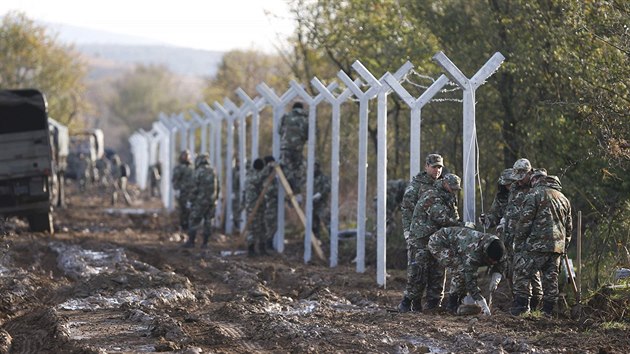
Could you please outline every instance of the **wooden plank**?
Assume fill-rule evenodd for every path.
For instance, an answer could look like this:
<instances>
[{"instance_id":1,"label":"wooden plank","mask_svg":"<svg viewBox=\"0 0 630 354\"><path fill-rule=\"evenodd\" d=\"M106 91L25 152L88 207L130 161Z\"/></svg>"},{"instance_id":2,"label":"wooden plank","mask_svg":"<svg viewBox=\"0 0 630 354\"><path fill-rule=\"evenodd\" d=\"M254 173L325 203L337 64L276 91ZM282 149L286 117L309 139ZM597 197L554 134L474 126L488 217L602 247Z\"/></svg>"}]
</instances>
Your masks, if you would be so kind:
<instances>
[{"instance_id":1,"label":"wooden plank","mask_svg":"<svg viewBox=\"0 0 630 354\"><path fill-rule=\"evenodd\" d=\"M305 228L306 228L306 218L304 213L300 207L293 193L292 189L283 172L279 165L276 164L274 167L276 174L279 178L282 185L294 208ZM326 258L320 246L320 242L318 238L313 234L311 240L312 245L315 250L317 255L321 260L326 261Z\"/></svg>"}]
</instances>

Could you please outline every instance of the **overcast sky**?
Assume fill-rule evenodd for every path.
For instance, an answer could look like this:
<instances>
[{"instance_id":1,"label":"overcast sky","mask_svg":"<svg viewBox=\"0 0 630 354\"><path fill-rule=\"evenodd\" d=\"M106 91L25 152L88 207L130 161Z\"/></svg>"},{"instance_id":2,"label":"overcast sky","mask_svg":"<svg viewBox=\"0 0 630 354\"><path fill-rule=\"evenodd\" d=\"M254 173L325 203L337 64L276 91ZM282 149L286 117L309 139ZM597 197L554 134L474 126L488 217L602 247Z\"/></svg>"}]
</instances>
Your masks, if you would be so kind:
<instances>
[{"instance_id":1,"label":"overcast sky","mask_svg":"<svg viewBox=\"0 0 630 354\"><path fill-rule=\"evenodd\" d=\"M234 49L255 49L270 51L293 30L293 23L289 20L288 7L285 0L100 0L0 0L0 16L11 10L20 10L33 20L58 23L153 39L163 43L192 48L223 51ZM265 15L266 10L274 15Z\"/></svg>"}]
</instances>

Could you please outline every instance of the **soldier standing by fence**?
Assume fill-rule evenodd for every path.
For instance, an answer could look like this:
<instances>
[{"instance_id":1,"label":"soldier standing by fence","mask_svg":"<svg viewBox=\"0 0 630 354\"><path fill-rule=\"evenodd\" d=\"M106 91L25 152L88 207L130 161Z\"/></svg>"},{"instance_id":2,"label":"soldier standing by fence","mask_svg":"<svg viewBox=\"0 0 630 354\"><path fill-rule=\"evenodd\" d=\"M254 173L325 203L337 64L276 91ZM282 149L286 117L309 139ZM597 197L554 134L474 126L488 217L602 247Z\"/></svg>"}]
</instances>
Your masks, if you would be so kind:
<instances>
[{"instance_id":1,"label":"soldier standing by fence","mask_svg":"<svg viewBox=\"0 0 630 354\"><path fill-rule=\"evenodd\" d=\"M279 126L279 133L281 137L281 157L280 162L284 173L295 195L300 193L303 183L304 168L303 157L303 148L308 138L308 119L301 102L297 102L293 104L291 112L282 116Z\"/></svg>"},{"instance_id":2,"label":"soldier standing by fence","mask_svg":"<svg viewBox=\"0 0 630 354\"><path fill-rule=\"evenodd\" d=\"M321 239L321 232L322 224L329 233L330 217L330 211L328 207L329 197L331 188L330 181L330 177L322 173L319 162L315 162L314 169L314 185L313 208L313 232L318 239Z\"/></svg>"},{"instance_id":3,"label":"soldier standing by fence","mask_svg":"<svg viewBox=\"0 0 630 354\"><path fill-rule=\"evenodd\" d=\"M562 187L559 179L555 176L549 176L541 171L535 171L531 177L533 189L525 198L519 220L516 227L515 242L524 244L524 248L521 258L515 259L514 268L514 285L515 303L511 311L512 315L518 315L527 311L529 291L529 285L539 271L542 280L543 296L543 303L542 310L546 315L550 316L554 313L558 298L558 276L561 258L566 252L571 239L572 225L571 205L568 199L561 192Z\"/></svg>"},{"instance_id":4,"label":"soldier standing by fence","mask_svg":"<svg viewBox=\"0 0 630 354\"><path fill-rule=\"evenodd\" d=\"M177 194L176 196L179 210L180 227L182 231L187 232L189 224L190 211L192 204L192 198L194 190L194 170L190 160L191 158L189 150L181 151L179 158L179 164L173 169L172 182L173 188Z\"/></svg>"},{"instance_id":5,"label":"soldier standing by fence","mask_svg":"<svg viewBox=\"0 0 630 354\"><path fill-rule=\"evenodd\" d=\"M260 207L256 210L254 210L257 201L260 196L264 179L263 169L265 168L265 163L263 159L258 158L253 161L252 168L248 174L247 179L245 195L246 208L247 212L247 218L249 221L251 213L255 213L255 217L251 218L251 222L248 226L247 243L248 251L248 255L252 256L256 255L256 243L265 239L265 229L264 210Z\"/></svg>"},{"instance_id":6,"label":"soldier standing by fence","mask_svg":"<svg viewBox=\"0 0 630 354\"><path fill-rule=\"evenodd\" d=\"M127 190L128 179L130 176L130 170L129 166L125 163L123 163L118 155L114 155L112 158L112 168L111 172L113 188L112 195L112 200L111 202L113 207L117 203L119 194L122 194L126 204L129 206L133 204L130 196Z\"/></svg>"},{"instance_id":7,"label":"soldier standing by fence","mask_svg":"<svg viewBox=\"0 0 630 354\"><path fill-rule=\"evenodd\" d=\"M268 251L273 249L273 239L277 230L277 222L278 208L277 204L278 188L278 177L274 177L274 179L269 186L264 197L264 207L265 239L265 247ZM275 158L270 155L264 157L265 164L269 168L271 174L275 163Z\"/></svg>"},{"instance_id":8,"label":"soldier standing by fence","mask_svg":"<svg viewBox=\"0 0 630 354\"><path fill-rule=\"evenodd\" d=\"M197 231L203 222L203 228L202 232L203 238L202 248L206 248L212 231L212 219L214 215L215 204L219 191L219 185L218 185L215 172L210 165L208 154L203 153L197 156L195 160L194 185L192 204L189 221L188 235L189 237L183 247L190 248L194 247L196 235Z\"/></svg>"}]
</instances>

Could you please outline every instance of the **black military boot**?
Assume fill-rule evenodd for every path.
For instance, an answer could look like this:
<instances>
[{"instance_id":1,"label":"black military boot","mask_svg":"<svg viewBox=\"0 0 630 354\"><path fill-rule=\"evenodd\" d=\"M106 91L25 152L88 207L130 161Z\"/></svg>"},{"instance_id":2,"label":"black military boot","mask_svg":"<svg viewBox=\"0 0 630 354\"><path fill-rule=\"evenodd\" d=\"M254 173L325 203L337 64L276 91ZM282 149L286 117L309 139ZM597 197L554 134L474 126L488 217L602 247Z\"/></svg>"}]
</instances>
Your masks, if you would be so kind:
<instances>
[{"instance_id":1,"label":"black military boot","mask_svg":"<svg viewBox=\"0 0 630 354\"><path fill-rule=\"evenodd\" d=\"M204 249L208 248L208 243L210 236L208 233L207 235L203 235L203 244L202 242L201 248Z\"/></svg>"},{"instance_id":2,"label":"black military boot","mask_svg":"<svg viewBox=\"0 0 630 354\"><path fill-rule=\"evenodd\" d=\"M189 231L188 237L189 235L187 242L181 247L188 248L194 248L195 244L196 233L190 232Z\"/></svg>"},{"instance_id":3,"label":"black military boot","mask_svg":"<svg viewBox=\"0 0 630 354\"><path fill-rule=\"evenodd\" d=\"M554 312L555 302L545 301L543 304L542 308L542 312L547 316L549 317L553 317L554 316Z\"/></svg>"},{"instance_id":4,"label":"black military boot","mask_svg":"<svg viewBox=\"0 0 630 354\"><path fill-rule=\"evenodd\" d=\"M441 300L439 299L432 299L427 301L425 306L424 311L429 313L433 313L435 312L439 309Z\"/></svg>"},{"instance_id":5,"label":"black military boot","mask_svg":"<svg viewBox=\"0 0 630 354\"><path fill-rule=\"evenodd\" d=\"M459 295L455 294L449 294L448 298L447 309L449 313L454 315L457 314L457 310L459 306L460 302L460 298Z\"/></svg>"},{"instance_id":6,"label":"black military boot","mask_svg":"<svg viewBox=\"0 0 630 354\"><path fill-rule=\"evenodd\" d=\"M541 298L537 297L532 297L530 300L530 305L529 303L530 311L536 311L541 302Z\"/></svg>"},{"instance_id":7,"label":"black military boot","mask_svg":"<svg viewBox=\"0 0 630 354\"><path fill-rule=\"evenodd\" d=\"M273 239L273 238L266 240L266 246L267 250L274 250Z\"/></svg>"},{"instance_id":8,"label":"black military boot","mask_svg":"<svg viewBox=\"0 0 630 354\"><path fill-rule=\"evenodd\" d=\"M265 241L261 241L260 243L259 241L259 253L262 255L268 255L266 244L266 242Z\"/></svg>"},{"instance_id":9,"label":"black military boot","mask_svg":"<svg viewBox=\"0 0 630 354\"><path fill-rule=\"evenodd\" d=\"M249 245L248 246L248 256L251 257L256 256L255 244L251 244Z\"/></svg>"},{"instance_id":10,"label":"black military boot","mask_svg":"<svg viewBox=\"0 0 630 354\"><path fill-rule=\"evenodd\" d=\"M510 314L514 316L518 316L529 311L528 304L528 299L523 297L516 297L512 306L510 309Z\"/></svg>"},{"instance_id":11,"label":"black military boot","mask_svg":"<svg viewBox=\"0 0 630 354\"><path fill-rule=\"evenodd\" d=\"M408 297L404 296L402 300L398 306L398 311L402 313L409 312L411 309L411 301Z\"/></svg>"},{"instance_id":12,"label":"black military boot","mask_svg":"<svg viewBox=\"0 0 630 354\"><path fill-rule=\"evenodd\" d=\"M421 299L415 299L411 301L411 310L415 312L422 312L423 310L422 304L421 303Z\"/></svg>"}]
</instances>

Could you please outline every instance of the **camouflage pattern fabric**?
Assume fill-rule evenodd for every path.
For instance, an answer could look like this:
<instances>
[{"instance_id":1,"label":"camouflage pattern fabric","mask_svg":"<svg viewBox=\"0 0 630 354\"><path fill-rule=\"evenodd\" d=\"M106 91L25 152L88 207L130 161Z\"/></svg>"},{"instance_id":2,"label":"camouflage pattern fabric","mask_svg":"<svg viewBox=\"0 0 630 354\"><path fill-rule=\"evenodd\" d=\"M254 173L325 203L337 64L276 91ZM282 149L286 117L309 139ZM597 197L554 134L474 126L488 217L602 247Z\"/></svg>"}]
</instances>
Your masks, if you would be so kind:
<instances>
[{"instance_id":1,"label":"camouflage pattern fabric","mask_svg":"<svg viewBox=\"0 0 630 354\"><path fill-rule=\"evenodd\" d=\"M441 301L443 296L445 277L445 270L431 255L427 247L429 236L443 227L464 225L459 219L455 196L443 188L442 180L434 181L434 187L425 191L419 199L414 210L412 223L410 229L410 236L407 241L409 262L407 270L407 286L404 294L412 300L420 300L425 289L427 301Z\"/></svg>"},{"instance_id":2,"label":"camouflage pattern fabric","mask_svg":"<svg viewBox=\"0 0 630 354\"><path fill-rule=\"evenodd\" d=\"M323 174L320 170L316 168L314 178L314 194L320 193L320 197L316 200L313 200L313 225L312 225L314 233L317 237L321 237L321 230L322 224L329 230L330 218L330 211L328 207L329 201L329 197L331 188L330 179L327 175Z\"/></svg>"},{"instance_id":3,"label":"camouflage pattern fabric","mask_svg":"<svg viewBox=\"0 0 630 354\"><path fill-rule=\"evenodd\" d=\"M428 247L433 257L444 267L448 268L452 278L451 285L450 294L464 296L468 293L476 300L481 300L481 294L477 280L477 269L482 266L490 265L486 260L486 251L491 242L500 239L496 236L488 233L483 233L469 228L461 227L447 227L439 230L429 237ZM502 272L501 263L493 266L493 272Z\"/></svg>"},{"instance_id":4,"label":"camouflage pattern fabric","mask_svg":"<svg viewBox=\"0 0 630 354\"><path fill-rule=\"evenodd\" d=\"M265 176L264 172L266 167L259 171L252 169L248 172L245 195L245 201L247 213L247 218L249 219L263 186ZM258 208L248 227L247 242L248 245L254 245L258 242L264 240L266 233L264 214L264 208L262 206Z\"/></svg>"},{"instance_id":5,"label":"camouflage pattern fabric","mask_svg":"<svg viewBox=\"0 0 630 354\"><path fill-rule=\"evenodd\" d=\"M115 156L112 161L112 167L111 171L112 183L113 186L112 191L112 205L116 204L118 200L118 195L122 194L125 201L128 206L132 205L131 198L127 191L127 183L128 177L123 175L123 169L128 170L129 168L126 164L122 163L119 157Z\"/></svg>"},{"instance_id":6,"label":"camouflage pattern fabric","mask_svg":"<svg viewBox=\"0 0 630 354\"><path fill-rule=\"evenodd\" d=\"M232 173L232 210L233 226L238 230L242 221L240 213L241 213L240 183L240 176L239 165L234 165Z\"/></svg>"},{"instance_id":7,"label":"camouflage pattern fabric","mask_svg":"<svg viewBox=\"0 0 630 354\"><path fill-rule=\"evenodd\" d=\"M504 217L507 206L510 193L509 189L508 189L503 186L499 186L489 211L486 215L486 226L491 227L498 225L502 217Z\"/></svg>"},{"instance_id":8,"label":"camouflage pattern fabric","mask_svg":"<svg viewBox=\"0 0 630 354\"><path fill-rule=\"evenodd\" d=\"M506 262L506 276L509 282L513 283L515 268L514 264L517 257L521 257L522 253L525 252L525 246L521 243L515 242L514 236L516 232L516 226L520 217L525 198L530 190L530 185L520 185L517 183L512 183L504 216L506 224L503 236L503 239L508 255ZM541 298L543 291L539 273L531 278L531 283L526 287L531 290L531 295L528 290L527 298L532 297ZM514 291L514 286L512 283L512 288Z\"/></svg>"},{"instance_id":9,"label":"camouflage pattern fabric","mask_svg":"<svg viewBox=\"0 0 630 354\"><path fill-rule=\"evenodd\" d=\"M219 187L215 172L208 164L201 164L194 170L194 187L192 199L192 206L190 211L189 224L189 234L194 233L200 226L203 221L203 229L202 233L205 239L211 235L212 227L212 219L214 215L215 204L219 193Z\"/></svg>"},{"instance_id":10,"label":"camouflage pattern fabric","mask_svg":"<svg viewBox=\"0 0 630 354\"><path fill-rule=\"evenodd\" d=\"M81 190L84 190L88 180L89 176L89 162L87 158L83 155L81 155L78 160L77 163L77 180L79 184Z\"/></svg>"},{"instance_id":11,"label":"camouflage pattern fabric","mask_svg":"<svg viewBox=\"0 0 630 354\"><path fill-rule=\"evenodd\" d=\"M302 152L305 144L308 138L308 119L302 108L294 108L289 114L285 114L281 119L279 126L279 133L281 137L281 156L280 160L283 171L295 194L300 193L303 182L304 169L303 156Z\"/></svg>"},{"instance_id":12,"label":"camouflage pattern fabric","mask_svg":"<svg viewBox=\"0 0 630 354\"><path fill-rule=\"evenodd\" d=\"M423 193L428 190L434 188L435 180L425 172L421 172L412 178L404 193L400 208L401 208L403 228L404 231L410 231L410 229L414 211L418 200Z\"/></svg>"},{"instance_id":13,"label":"camouflage pattern fabric","mask_svg":"<svg viewBox=\"0 0 630 354\"><path fill-rule=\"evenodd\" d=\"M98 172L98 177L99 175L98 181L101 186L107 186L109 183L109 179L111 172L111 165L109 161L105 156L102 157L96 161L95 166Z\"/></svg>"},{"instance_id":14,"label":"camouflage pattern fabric","mask_svg":"<svg viewBox=\"0 0 630 354\"><path fill-rule=\"evenodd\" d=\"M268 189L265 195L264 204L264 221L265 225L266 233L265 239L268 241L272 240L277 230L277 223L278 207L277 203L278 197L278 177L275 177Z\"/></svg>"},{"instance_id":15,"label":"camouflage pattern fabric","mask_svg":"<svg viewBox=\"0 0 630 354\"><path fill-rule=\"evenodd\" d=\"M182 230L187 231L188 229L190 214L190 209L192 205L192 198L195 186L194 177L194 170L190 163L179 163L173 170L172 181L173 189L178 191L177 201L178 205L180 222L180 226Z\"/></svg>"},{"instance_id":16,"label":"camouflage pattern fabric","mask_svg":"<svg viewBox=\"0 0 630 354\"><path fill-rule=\"evenodd\" d=\"M571 239L572 227L571 205L568 199L561 192L562 188L556 176L547 176L531 190L525 199L520 218L516 226L515 243L522 244L526 253L519 262L514 264L514 288L515 296L528 297L527 284L537 270L541 272L543 291L543 300L548 301L557 301L557 275L560 256L565 253Z\"/></svg>"}]
</instances>

